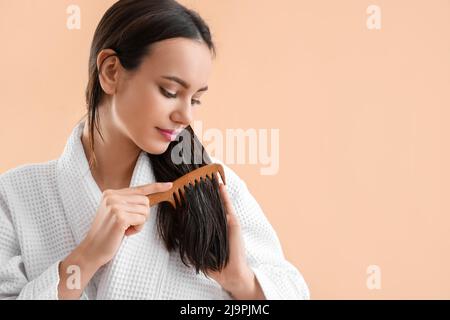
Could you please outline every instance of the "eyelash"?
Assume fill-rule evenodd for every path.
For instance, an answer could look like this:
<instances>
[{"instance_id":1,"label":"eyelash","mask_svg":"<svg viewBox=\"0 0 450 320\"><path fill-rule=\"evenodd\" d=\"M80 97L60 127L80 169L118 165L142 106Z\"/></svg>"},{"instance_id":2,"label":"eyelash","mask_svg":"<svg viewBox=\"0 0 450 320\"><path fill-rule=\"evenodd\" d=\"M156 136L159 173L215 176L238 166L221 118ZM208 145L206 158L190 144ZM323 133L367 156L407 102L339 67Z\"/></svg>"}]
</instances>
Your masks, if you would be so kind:
<instances>
[{"instance_id":1,"label":"eyelash","mask_svg":"<svg viewBox=\"0 0 450 320\"><path fill-rule=\"evenodd\" d=\"M175 98L178 96L175 94L173 94L169 92L162 87L159 87L161 92L165 97L170 98ZM201 103L201 101L196 99L191 99L193 105L197 104L200 105Z\"/></svg>"}]
</instances>

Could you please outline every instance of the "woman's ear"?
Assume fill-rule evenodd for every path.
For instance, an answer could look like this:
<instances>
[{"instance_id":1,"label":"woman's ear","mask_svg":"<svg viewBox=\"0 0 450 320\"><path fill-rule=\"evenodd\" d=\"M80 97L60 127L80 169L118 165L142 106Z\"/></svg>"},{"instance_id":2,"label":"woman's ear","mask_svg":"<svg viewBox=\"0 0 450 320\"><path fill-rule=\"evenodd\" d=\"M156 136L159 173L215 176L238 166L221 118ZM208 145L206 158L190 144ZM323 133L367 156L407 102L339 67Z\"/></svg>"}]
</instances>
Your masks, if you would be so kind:
<instances>
[{"instance_id":1,"label":"woman's ear","mask_svg":"<svg viewBox=\"0 0 450 320\"><path fill-rule=\"evenodd\" d=\"M99 77L99 81L102 88L105 93L111 95L115 94L117 89L118 81L118 76L120 64L120 61L115 51L111 49L104 49L100 51L97 57L97 66Z\"/></svg>"}]
</instances>

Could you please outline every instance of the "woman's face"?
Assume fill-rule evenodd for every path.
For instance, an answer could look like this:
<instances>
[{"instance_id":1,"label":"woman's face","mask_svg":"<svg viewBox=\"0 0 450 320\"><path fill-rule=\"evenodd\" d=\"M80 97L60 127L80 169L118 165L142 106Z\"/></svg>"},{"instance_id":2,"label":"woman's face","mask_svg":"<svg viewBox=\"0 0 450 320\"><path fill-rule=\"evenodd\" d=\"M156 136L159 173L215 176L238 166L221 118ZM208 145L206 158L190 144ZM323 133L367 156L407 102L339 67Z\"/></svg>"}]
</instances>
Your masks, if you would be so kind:
<instances>
[{"instance_id":1,"label":"woman's face","mask_svg":"<svg viewBox=\"0 0 450 320\"><path fill-rule=\"evenodd\" d=\"M183 38L174 38L154 43L150 54L145 57L137 71L130 73L122 68L111 108L113 122L121 132L135 143L140 149L152 154L160 154L166 151L169 144L181 131L191 123L201 100L201 96L207 89L207 82L210 74L212 63L212 55L206 44L199 41Z\"/></svg>"}]
</instances>

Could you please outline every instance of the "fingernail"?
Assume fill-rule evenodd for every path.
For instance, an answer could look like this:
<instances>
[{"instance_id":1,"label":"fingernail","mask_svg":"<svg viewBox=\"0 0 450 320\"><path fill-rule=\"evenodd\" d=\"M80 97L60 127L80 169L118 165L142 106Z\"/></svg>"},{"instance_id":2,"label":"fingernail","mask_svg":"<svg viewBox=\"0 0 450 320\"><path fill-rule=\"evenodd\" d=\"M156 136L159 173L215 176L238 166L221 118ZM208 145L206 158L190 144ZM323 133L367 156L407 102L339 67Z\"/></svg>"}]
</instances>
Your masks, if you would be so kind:
<instances>
[{"instance_id":1,"label":"fingernail","mask_svg":"<svg viewBox=\"0 0 450 320\"><path fill-rule=\"evenodd\" d=\"M169 187L170 186L171 187L173 183L171 182L166 182L163 184L165 187Z\"/></svg>"}]
</instances>

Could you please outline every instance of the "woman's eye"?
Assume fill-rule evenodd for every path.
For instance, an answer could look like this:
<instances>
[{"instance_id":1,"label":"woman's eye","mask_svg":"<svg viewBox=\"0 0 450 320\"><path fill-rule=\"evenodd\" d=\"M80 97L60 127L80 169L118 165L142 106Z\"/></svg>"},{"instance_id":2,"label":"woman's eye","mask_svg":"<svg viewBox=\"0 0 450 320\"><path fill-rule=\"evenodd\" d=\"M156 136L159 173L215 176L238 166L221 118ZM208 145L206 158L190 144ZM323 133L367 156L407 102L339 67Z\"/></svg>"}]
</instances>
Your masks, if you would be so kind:
<instances>
[{"instance_id":1,"label":"woman's eye","mask_svg":"<svg viewBox=\"0 0 450 320\"><path fill-rule=\"evenodd\" d=\"M172 93L168 91L162 87L159 87L160 90L163 95L168 98L176 98L177 96L177 94ZM191 99L191 104L194 105L200 105L201 103L201 101L197 99Z\"/></svg>"},{"instance_id":2,"label":"woman's eye","mask_svg":"<svg viewBox=\"0 0 450 320\"><path fill-rule=\"evenodd\" d=\"M160 86L160 90L162 94L166 97L171 98L175 98L178 96L175 94L171 93L163 88L161 87Z\"/></svg>"}]
</instances>

